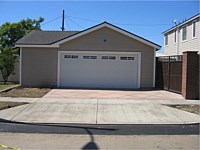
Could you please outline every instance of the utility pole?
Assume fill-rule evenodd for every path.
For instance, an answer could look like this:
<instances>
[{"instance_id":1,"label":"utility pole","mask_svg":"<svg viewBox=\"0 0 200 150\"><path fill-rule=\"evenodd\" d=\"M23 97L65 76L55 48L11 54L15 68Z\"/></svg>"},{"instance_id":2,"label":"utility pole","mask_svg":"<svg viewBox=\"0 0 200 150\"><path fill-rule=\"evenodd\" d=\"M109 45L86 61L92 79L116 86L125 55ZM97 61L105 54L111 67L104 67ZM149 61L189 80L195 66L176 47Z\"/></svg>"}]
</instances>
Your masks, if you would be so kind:
<instances>
[{"instance_id":1,"label":"utility pole","mask_svg":"<svg viewBox=\"0 0 200 150\"><path fill-rule=\"evenodd\" d=\"M64 25L64 16L65 18L64 14L64 10L63 9L62 20L62 27L61 28L63 32L65 30Z\"/></svg>"}]
</instances>

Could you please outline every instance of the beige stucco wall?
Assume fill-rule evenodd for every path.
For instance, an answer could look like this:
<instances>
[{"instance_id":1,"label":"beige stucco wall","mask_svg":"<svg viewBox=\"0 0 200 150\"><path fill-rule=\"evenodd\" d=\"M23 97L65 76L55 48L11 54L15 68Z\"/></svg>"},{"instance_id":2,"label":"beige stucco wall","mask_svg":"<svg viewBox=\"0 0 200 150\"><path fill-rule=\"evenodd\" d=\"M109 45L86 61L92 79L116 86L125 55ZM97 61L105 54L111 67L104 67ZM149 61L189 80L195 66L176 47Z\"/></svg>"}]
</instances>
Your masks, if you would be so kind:
<instances>
[{"instance_id":1,"label":"beige stucco wall","mask_svg":"<svg viewBox=\"0 0 200 150\"><path fill-rule=\"evenodd\" d=\"M23 71L22 80L22 84L27 85L45 85L49 84L52 85L56 85L57 77L57 50L64 51L105 51L128 52L141 52L141 87L153 87L153 82L154 52L154 48L142 43L135 40L105 27L101 29L95 31L88 34L62 44L59 49L35 48L23 48L23 66L22 73ZM106 40L106 42L103 41Z\"/></svg>"},{"instance_id":2,"label":"beige stucco wall","mask_svg":"<svg viewBox=\"0 0 200 150\"><path fill-rule=\"evenodd\" d=\"M182 52L187 51L198 51L200 54L200 30L199 32L200 26L200 18L196 18L198 19L195 19L196 23L196 38L193 38L192 35L192 22L195 20L188 22L188 23L181 26L176 29L180 32L177 32L177 36L179 33L179 42L174 43L174 32L175 30L170 31L168 34L168 43L167 47L165 44L164 49L164 54L169 55L173 55L182 54ZM182 41L182 26L183 28L186 24L187 26L187 39L186 41ZM177 43L179 43L179 53L177 53Z\"/></svg>"},{"instance_id":3,"label":"beige stucco wall","mask_svg":"<svg viewBox=\"0 0 200 150\"><path fill-rule=\"evenodd\" d=\"M21 82L22 86L41 87L56 86L57 84L57 49L47 48L22 48L22 55L21 53L22 59L22 80Z\"/></svg>"}]
</instances>

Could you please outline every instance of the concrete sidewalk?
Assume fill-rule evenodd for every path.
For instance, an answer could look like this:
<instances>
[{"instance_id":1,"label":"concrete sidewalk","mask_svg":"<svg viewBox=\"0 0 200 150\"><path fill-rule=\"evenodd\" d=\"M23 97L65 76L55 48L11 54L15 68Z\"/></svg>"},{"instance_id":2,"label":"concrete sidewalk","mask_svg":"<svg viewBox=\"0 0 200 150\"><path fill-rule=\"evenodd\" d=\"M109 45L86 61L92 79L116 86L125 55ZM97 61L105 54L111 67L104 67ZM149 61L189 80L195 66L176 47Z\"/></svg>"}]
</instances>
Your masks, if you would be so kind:
<instances>
[{"instance_id":1,"label":"concrete sidewalk","mask_svg":"<svg viewBox=\"0 0 200 150\"><path fill-rule=\"evenodd\" d=\"M103 99L74 99L44 98L39 99L30 99L31 103L26 105L16 107L5 110L0 111L0 118L8 120L15 121L34 123L71 123L94 124L181 124L200 123L200 115L198 115L177 109L166 106L163 104L200 104L200 101L174 100L137 100ZM22 99L16 99L13 98L9 101L22 101ZM23 99L26 103L29 99ZM6 99L9 100L9 98Z\"/></svg>"}]
</instances>

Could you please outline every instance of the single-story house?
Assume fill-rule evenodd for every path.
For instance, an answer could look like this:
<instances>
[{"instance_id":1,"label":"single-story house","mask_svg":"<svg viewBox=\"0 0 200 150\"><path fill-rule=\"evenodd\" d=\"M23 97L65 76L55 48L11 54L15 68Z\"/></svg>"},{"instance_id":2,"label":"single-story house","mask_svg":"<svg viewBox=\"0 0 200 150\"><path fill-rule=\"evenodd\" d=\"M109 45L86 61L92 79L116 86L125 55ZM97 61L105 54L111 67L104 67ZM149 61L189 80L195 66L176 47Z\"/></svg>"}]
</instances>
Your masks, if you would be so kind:
<instances>
[{"instance_id":1,"label":"single-story house","mask_svg":"<svg viewBox=\"0 0 200 150\"><path fill-rule=\"evenodd\" d=\"M20 83L22 86L37 87L46 87L77 88L92 88L115 89L125 89L150 88L155 87L155 58L156 50L160 50L161 46L109 23L105 22L82 31L33 31L28 34L19 40L15 45L20 48Z\"/></svg>"}]
</instances>

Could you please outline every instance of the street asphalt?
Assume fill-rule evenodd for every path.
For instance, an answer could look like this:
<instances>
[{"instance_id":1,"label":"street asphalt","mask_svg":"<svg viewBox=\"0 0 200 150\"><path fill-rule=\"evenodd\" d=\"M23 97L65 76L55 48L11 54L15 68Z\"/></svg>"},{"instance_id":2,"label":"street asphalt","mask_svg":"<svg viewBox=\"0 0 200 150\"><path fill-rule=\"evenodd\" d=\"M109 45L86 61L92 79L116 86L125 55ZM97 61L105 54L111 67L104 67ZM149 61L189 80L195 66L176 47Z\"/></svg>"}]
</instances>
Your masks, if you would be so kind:
<instances>
[{"instance_id":1,"label":"street asphalt","mask_svg":"<svg viewBox=\"0 0 200 150\"><path fill-rule=\"evenodd\" d=\"M108 150L179 150L177 149L186 150L199 150L199 136L197 135L147 135L130 135L123 136L121 135L94 135L90 134L86 135L56 134L35 134L28 133L30 134L18 133L0 133L0 141L5 145L9 146L13 148L21 148L21 150L89 150L94 149L99 150L97 149Z\"/></svg>"},{"instance_id":2,"label":"street asphalt","mask_svg":"<svg viewBox=\"0 0 200 150\"><path fill-rule=\"evenodd\" d=\"M156 124L152 124L144 125L145 124L138 125L140 124L130 125L125 124L123 125L107 125L77 124L36 124L30 123L14 122L0 119L0 132L4 132L25 133L29 133L60 134L88 134L88 132L91 132L91 134L98 135L199 135L199 124L173 124L175 125L170 124L166 125L160 124L161 125Z\"/></svg>"}]
</instances>

